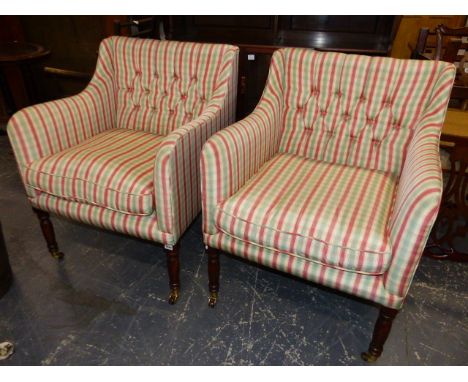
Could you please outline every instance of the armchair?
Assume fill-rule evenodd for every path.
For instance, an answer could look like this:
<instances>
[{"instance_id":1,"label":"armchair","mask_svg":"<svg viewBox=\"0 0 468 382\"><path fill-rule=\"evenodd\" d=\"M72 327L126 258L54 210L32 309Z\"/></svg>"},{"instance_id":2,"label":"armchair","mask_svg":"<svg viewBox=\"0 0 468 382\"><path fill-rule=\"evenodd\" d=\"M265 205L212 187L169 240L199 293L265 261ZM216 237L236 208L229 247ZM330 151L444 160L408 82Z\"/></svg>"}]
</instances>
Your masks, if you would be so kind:
<instances>
[{"instance_id":1,"label":"armchair","mask_svg":"<svg viewBox=\"0 0 468 382\"><path fill-rule=\"evenodd\" d=\"M403 304L439 207L442 183L438 144L455 72L454 65L442 62L427 62L318 52L306 49L286 48L274 52L266 86L260 102L252 114L216 134L207 141L202 151L201 162L203 233L208 255L210 306L214 307L218 299L219 279L219 249L266 266L372 301L380 306L380 313L368 351L362 354L364 361L375 361L381 354L394 317Z\"/></svg>"},{"instance_id":2,"label":"armchair","mask_svg":"<svg viewBox=\"0 0 468 382\"><path fill-rule=\"evenodd\" d=\"M238 48L219 44L204 44L112 37L101 42L95 74L86 89L75 96L26 108L16 113L8 122L8 132L28 198L38 216L50 253L57 258L64 257L58 248L49 216L49 212L85 223L164 244L167 254L170 288L169 302L174 304L180 294L178 247L179 238L201 209L198 163L202 145L213 133L234 121L236 93Z\"/></svg>"}]
</instances>

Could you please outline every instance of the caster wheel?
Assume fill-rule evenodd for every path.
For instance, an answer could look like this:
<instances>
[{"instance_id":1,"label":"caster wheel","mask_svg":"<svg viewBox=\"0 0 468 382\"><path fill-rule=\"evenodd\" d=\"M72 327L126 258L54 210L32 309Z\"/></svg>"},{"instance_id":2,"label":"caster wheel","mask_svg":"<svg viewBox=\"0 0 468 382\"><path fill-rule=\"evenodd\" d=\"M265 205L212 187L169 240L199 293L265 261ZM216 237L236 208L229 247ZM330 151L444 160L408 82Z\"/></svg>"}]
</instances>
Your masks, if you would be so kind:
<instances>
[{"instance_id":1,"label":"caster wheel","mask_svg":"<svg viewBox=\"0 0 468 382\"><path fill-rule=\"evenodd\" d=\"M51 256L54 258L58 260L62 260L64 257L64 253L57 250L53 250L51 251L50 252Z\"/></svg>"},{"instance_id":2,"label":"caster wheel","mask_svg":"<svg viewBox=\"0 0 468 382\"><path fill-rule=\"evenodd\" d=\"M13 354L14 350L14 345L12 342L6 341L0 343L0 362L1 360L5 360L8 358Z\"/></svg>"},{"instance_id":3,"label":"caster wheel","mask_svg":"<svg viewBox=\"0 0 468 382\"><path fill-rule=\"evenodd\" d=\"M214 308L217 302L218 294L218 292L210 292L210 295L208 303L209 307Z\"/></svg>"},{"instance_id":4,"label":"caster wheel","mask_svg":"<svg viewBox=\"0 0 468 382\"><path fill-rule=\"evenodd\" d=\"M174 305L177 301L179 297L179 291L178 289L175 289L171 290L168 300L168 302L170 305Z\"/></svg>"},{"instance_id":5,"label":"caster wheel","mask_svg":"<svg viewBox=\"0 0 468 382\"><path fill-rule=\"evenodd\" d=\"M375 363L377 361L378 357L368 352L363 352L362 354L361 352L361 357L365 362L370 363Z\"/></svg>"}]
</instances>

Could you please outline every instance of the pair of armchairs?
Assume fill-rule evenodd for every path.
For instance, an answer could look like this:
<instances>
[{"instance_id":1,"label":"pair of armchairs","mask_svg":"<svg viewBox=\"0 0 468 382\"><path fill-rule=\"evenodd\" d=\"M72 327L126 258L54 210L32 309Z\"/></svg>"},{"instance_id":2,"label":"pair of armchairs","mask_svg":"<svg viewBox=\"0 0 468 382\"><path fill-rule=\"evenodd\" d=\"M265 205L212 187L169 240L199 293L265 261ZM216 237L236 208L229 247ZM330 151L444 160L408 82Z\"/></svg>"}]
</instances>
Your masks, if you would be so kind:
<instances>
[{"instance_id":1,"label":"pair of armchairs","mask_svg":"<svg viewBox=\"0 0 468 382\"><path fill-rule=\"evenodd\" d=\"M179 298L178 240L202 208L203 212L203 238L208 252L209 306L217 303L219 284L219 250L373 301L381 307L369 349L362 358L374 362L381 354L393 320L404 301L439 206L442 187L438 142L454 76L453 64L403 60L317 52L306 49L279 49L273 56L266 88L253 114L235 124L238 49L234 46L160 41L113 37L102 42L95 74L88 87L77 96L26 108L13 116L7 127L28 197L38 216L51 255L61 258L48 212L160 243L166 247L172 304Z\"/></svg>"}]
</instances>

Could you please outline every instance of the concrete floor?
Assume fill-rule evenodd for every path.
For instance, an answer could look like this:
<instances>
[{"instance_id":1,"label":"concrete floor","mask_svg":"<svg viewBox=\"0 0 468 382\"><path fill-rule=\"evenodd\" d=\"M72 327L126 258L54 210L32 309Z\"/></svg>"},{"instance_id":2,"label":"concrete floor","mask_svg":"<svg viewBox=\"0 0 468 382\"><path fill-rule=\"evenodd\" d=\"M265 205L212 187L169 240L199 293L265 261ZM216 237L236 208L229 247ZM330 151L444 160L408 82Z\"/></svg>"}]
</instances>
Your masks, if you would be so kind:
<instances>
[{"instance_id":1,"label":"concrete floor","mask_svg":"<svg viewBox=\"0 0 468 382\"><path fill-rule=\"evenodd\" d=\"M168 291L165 256L161 246L57 218L53 219L60 247L65 253L65 260L59 263L49 256L36 219L26 199L7 138L0 135L0 216L15 278L13 287L0 302L0 342L7 339L15 343L16 351L10 359L0 362L0 366L5 365L363 365L358 354L367 348L378 311L375 307L364 302L273 271L248 264L234 257L222 256L220 301L214 310L207 307L207 283L206 260L201 239L201 219L197 219L183 238L181 248L181 268L182 296L175 306L168 305L165 299ZM468 264L444 262L422 259L404 308L397 318L378 365L468 365Z\"/></svg>"}]
</instances>

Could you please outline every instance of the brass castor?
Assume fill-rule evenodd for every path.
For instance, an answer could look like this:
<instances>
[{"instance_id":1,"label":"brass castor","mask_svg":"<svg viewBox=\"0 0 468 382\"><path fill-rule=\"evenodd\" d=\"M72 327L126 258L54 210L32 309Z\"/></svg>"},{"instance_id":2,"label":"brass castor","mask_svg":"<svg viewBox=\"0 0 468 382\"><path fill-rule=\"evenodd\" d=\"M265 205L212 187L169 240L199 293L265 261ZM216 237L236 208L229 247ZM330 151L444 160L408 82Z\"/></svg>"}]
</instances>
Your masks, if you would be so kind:
<instances>
[{"instance_id":1,"label":"brass castor","mask_svg":"<svg viewBox=\"0 0 468 382\"><path fill-rule=\"evenodd\" d=\"M210 292L210 296L208 302L208 306L212 308L214 308L217 302L218 296L218 292Z\"/></svg>"},{"instance_id":2,"label":"brass castor","mask_svg":"<svg viewBox=\"0 0 468 382\"><path fill-rule=\"evenodd\" d=\"M171 289L170 296L169 294L168 302L170 305L174 305L177 301L179 299L180 293L178 288L173 288L175 289Z\"/></svg>"},{"instance_id":3,"label":"brass castor","mask_svg":"<svg viewBox=\"0 0 468 382\"><path fill-rule=\"evenodd\" d=\"M379 357L368 352L362 352L361 355L362 360L363 360L368 363L372 363L376 362Z\"/></svg>"},{"instance_id":4,"label":"brass castor","mask_svg":"<svg viewBox=\"0 0 468 382\"><path fill-rule=\"evenodd\" d=\"M51 250L50 253L52 257L58 260L62 260L64 257L64 253L59 251L60 250Z\"/></svg>"}]
</instances>

